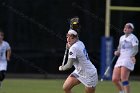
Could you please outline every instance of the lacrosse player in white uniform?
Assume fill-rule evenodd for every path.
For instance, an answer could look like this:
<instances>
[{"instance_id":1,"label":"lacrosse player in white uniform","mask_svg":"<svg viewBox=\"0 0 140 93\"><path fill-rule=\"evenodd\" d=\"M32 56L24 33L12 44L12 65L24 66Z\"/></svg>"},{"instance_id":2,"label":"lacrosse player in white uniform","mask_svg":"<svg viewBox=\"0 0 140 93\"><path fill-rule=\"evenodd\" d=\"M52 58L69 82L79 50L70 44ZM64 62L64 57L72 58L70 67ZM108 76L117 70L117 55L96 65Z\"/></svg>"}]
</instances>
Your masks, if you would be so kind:
<instances>
[{"instance_id":1,"label":"lacrosse player in white uniform","mask_svg":"<svg viewBox=\"0 0 140 93\"><path fill-rule=\"evenodd\" d=\"M131 23L127 23L124 27L124 36L123 34L120 38L118 49L118 50L113 53L116 54L114 55L119 56L119 57L115 65L113 72L112 80L113 82L116 86L120 92L118 93L130 93L130 87L129 83L128 79L129 81L130 72L134 70L134 66L136 61L135 56L137 54L138 50L138 46L139 42L136 36L133 34L132 33L134 29L134 25Z\"/></svg>"},{"instance_id":2,"label":"lacrosse player in white uniform","mask_svg":"<svg viewBox=\"0 0 140 93\"><path fill-rule=\"evenodd\" d=\"M60 71L64 71L70 69L74 64L75 69L68 77L64 83L63 85L63 89L65 92L66 93L72 93L71 89L75 86L81 83L83 83L85 86L85 92L88 93L95 93L95 88L98 81L97 71L95 67L91 62L89 59L88 54L86 51L84 44L79 40L77 32L74 30L72 30L70 29L67 34L67 45L69 49L68 59L67 63L63 66L60 66L59 69Z\"/></svg>"},{"instance_id":3,"label":"lacrosse player in white uniform","mask_svg":"<svg viewBox=\"0 0 140 93\"><path fill-rule=\"evenodd\" d=\"M9 45L8 42L7 42L3 40L4 36L4 34L1 30L0 32L0 86L1 88L1 84L4 79L5 79L5 75L7 68L7 61L11 60L10 59L11 51L11 49Z\"/></svg>"}]
</instances>

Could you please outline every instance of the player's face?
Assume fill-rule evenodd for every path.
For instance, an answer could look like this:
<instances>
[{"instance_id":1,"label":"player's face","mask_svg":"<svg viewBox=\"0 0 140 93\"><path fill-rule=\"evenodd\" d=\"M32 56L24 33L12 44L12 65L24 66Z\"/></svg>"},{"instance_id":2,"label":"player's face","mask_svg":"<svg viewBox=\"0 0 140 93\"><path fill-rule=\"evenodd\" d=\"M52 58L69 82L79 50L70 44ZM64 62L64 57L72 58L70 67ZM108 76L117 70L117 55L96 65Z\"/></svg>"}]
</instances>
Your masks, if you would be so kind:
<instances>
[{"instance_id":1,"label":"player's face","mask_svg":"<svg viewBox=\"0 0 140 93\"><path fill-rule=\"evenodd\" d=\"M4 35L1 31L0 33L0 41L2 41L4 37Z\"/></svg>"},{"instance_id":2,"label":"player's face","mask_svg":"<svg viewBox=\"0 0 140 93\"><path fill-rule=\"evenodd\" d=\"M125 24L124 30L123 30L125 34L129 34L134 30L130 27L132 26L126 25Z\"/></svg>"},{"instance_id":3,"label":"player's face","mask_svg":"<svg viewBox=\"0 0 140 93\"><path fill-rule=\"evenodd\" d=\"M71 35L67 34L66 38L67 36L67 43L70 45L74 44L76 39L76 38L72 36L74 35Z\"/></svg>"}]
</instances>

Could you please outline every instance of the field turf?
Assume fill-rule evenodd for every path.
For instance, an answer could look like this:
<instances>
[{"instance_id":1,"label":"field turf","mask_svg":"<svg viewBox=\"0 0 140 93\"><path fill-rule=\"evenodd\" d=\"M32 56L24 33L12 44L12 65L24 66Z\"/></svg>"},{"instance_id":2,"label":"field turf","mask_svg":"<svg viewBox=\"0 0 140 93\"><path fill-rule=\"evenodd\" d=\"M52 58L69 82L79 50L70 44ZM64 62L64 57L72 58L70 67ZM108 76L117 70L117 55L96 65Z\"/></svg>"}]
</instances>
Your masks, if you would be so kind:
<instances>
[{"instance_id":1,"label":"field turf","mask_svg":"<svg viewBox=\"0 0 140 93\"><path fill-rule=\"evenodd\" d=\"M62 87L64 80L60 79L54 80L56 79L43 79L45 80L39 79L5 79L5 81L3 83L2 88L0 88L0 93L64 93L62 89ZM112 82L108 81L102 81L104 82L99 82L96 89L96 93L118 93L118 92L114 86L113 86ZM140 81L131 81L131 89L132 93L140 93ZM77 86L73 89L74 93L84 93L84 86L81 84Z\"/></svg>"}]
</instances>

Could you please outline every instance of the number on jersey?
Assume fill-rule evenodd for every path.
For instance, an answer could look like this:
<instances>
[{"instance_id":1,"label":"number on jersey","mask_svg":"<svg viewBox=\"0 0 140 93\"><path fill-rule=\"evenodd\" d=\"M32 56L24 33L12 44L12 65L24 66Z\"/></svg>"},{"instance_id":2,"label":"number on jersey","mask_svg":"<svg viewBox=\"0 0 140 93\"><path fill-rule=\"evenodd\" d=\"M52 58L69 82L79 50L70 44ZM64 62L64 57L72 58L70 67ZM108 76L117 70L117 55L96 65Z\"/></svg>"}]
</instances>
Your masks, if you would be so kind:
<instances>
[{"instance_id":1,"label":"number on jersey","mask_svg":"<svg viewBox=\"0 0 140 93\"><path fill-rule=\"evenodd\" d=\"M89 59L88 54L85 48L83 51L83 52L87 59L88 61Z\"/></svg>"}]
</instances>

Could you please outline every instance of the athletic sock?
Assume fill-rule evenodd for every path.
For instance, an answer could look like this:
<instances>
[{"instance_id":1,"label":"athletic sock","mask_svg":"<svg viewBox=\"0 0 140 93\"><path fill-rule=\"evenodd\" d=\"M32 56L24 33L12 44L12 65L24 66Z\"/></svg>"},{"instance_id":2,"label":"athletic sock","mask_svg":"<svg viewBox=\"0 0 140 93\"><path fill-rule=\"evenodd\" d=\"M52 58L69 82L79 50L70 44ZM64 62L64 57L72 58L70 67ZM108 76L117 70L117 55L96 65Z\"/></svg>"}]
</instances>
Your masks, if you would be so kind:
<instances>
[{"instance_id":1,"label":"athletic sock","mask_svg":"<svg viewBox=\"0 0 140 93\"><path fill-rule=\"evenodd\" d=\"M123 89L122 91L118 92L120 93L124 93Z\"/></svg>"}]
</instances>

